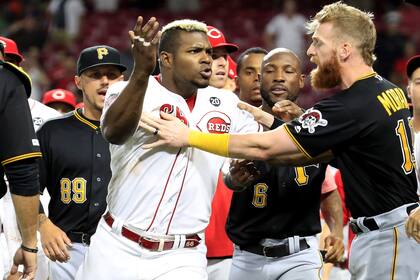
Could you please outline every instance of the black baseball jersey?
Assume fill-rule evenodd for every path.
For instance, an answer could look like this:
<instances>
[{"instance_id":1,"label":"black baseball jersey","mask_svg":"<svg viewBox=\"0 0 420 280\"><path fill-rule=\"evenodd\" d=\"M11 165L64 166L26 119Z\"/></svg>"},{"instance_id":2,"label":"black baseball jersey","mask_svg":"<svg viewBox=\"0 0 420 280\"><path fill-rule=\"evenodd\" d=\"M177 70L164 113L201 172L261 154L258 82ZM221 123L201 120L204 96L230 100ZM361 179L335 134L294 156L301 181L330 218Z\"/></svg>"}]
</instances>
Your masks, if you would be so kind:
<instances>
[{"instance_id":1,"label":"black baseball jersey","mask_svg":"<svg viewBox=\"0 0 420 280\"><path fill-rule=\"evenodd\" d=\"M229 237L236 245L243 246L257 243L263 238L281 239L294 236L311 236L320 232L320 205L321 187L324 180L326 168L326 164L318 164L301 167L292 167L272 166L263 162L255 162L261 173L261 178L252 184L252 186L241 192L234 192L226 225L226 230Z\"/></svg>"},{"instance_id":2,"label":"black baseball jersey","mask_svg":"<svg viewBox=\"0 0 420 280\"><path fill-rule=\"evenodd\" d=\"M99 126L99 121L92 121L83 116L81 108L59 118L48 121L37 132L43 156L40 166L40 175L41 189L47 188L51 198L49 205L49 219L65 232L81 232L91 234L95 232L98 222L106 207L107 186L111 176L109 146L107 141L102 136Z\"/></svg>"},{"instance_id":3,"label":"black baseball jersey","mask_svg":"<svg viewBox=\"0 0 420 280\"><path fill-rule=\"evenodd\" d=\"M30 92L30 80L24 72L13 66L8 63L0 62L0 126L1 130L0 135L0 161L3 167L10 163L29 158L35 158L41 156L38 143L32 123L31 115L27 100L27 97ZM0 185L0 193L4 193L4 181ZM4 180L2 175L0 180Z\"/></svg>"},{"instance_id":4,"label":"black baseball jersey","mask_svg":"<svg viewBox=\"0 0 420 280\"><path fill-rule=\"evenodd\" d=\"M373 73L356 81L351 87L325 99L308 110L299 118L285 125L286 130L303 153L309 157L313 157L330 149L334 154L337 167L341 170L346 198L346 203L353 217L366 216L372 216L389 211L404 204L411 203L418 201L414 158L409 124L410 114L406 98L402 90L377 74Z\"/></svg>"}]
</instances>

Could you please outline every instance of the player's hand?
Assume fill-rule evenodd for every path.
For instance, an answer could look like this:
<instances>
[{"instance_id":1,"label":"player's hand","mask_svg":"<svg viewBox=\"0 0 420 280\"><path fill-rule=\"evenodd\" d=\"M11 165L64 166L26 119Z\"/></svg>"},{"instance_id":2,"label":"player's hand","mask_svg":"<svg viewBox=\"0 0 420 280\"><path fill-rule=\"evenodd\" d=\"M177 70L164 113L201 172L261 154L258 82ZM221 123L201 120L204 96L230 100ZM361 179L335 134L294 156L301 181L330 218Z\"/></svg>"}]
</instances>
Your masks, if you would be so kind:
<instances>
[{"instance_id":1,"label":"player's hand","mask_svg":"<svg viewBox=\"0 0 420 280\"><path fill-rule=\"evenodd\" d=\"M67 262L70 258L69 252L67 248L72 246L71 240L67 237L66 233L56 226L48 219L40 226L39 230L41 234L41 242L45 255L52 261Z\"/></svg>"},{"instance_id":2,"label":"player's hand","mask_svg":"<svg viewBox=\"0 0 420 280\"><path fill-rule=\"evenodd\" d=\"M149 114L143 113L139 122L139 126L148 132L154 134L159 138L156 141L142 146L143 149L147 149L154 148L162 146L179 147L184 147L188 146L189 129L181 120L176 117L166 113L160 112L161 118L154 117Z\"/></svg>"},{"instance_id":3,"label":"player's hand","mask_svg":"<svg viewBox=\"0 0 420 280\"><path fill-rule=\"evenodd\" d=\"M416 242L420 243L420 207L415 208L417 209L412 210L409 216L405 225L405 227L406 233L409 238L415 238L413 239L417 241Z\"/></svg>"},{"instance_id":4,"label":"player's hand","mask_svg":"<svg viewBox=\"0 0 420 280\"><path fill-rule=\"evenodd\" d=\"M132 51L135 63L133 75L138 75L149 76L154 70L156 65L157 49L161 34L159 30L159 24L155 17L151 17L147 23L143 23L146 21L140 15L137 19L136 24L133 29L129 31L129 35L132 45Z\"/></svg>"},{"instance_id":5,"label":"player's hand","mask_svg":"<svg viewBox=\"0 0 420 280\"><path fill-rule=\"evenodd\" d=\"M303 114L304 111L297 105L293 102L289 100L283 100L278 102L273 106L272 110L275 115L275 116L280 118L284 121L290 121L298 117Z\"/></svg>"},{"instance_id":6,"label":"player's hand","mask_svg":"<svg viewBox=\"0 0 420 280\"><path fill-rule=\"evenodd\" d=\"M325 258L324 262L337 263L343 262L344 250L344 244L342 239L333 235L330 234L325 238L324 243L325 248L327 252L326 251Z\"/></svg>"},{"instance_id":7,"label":"player's hand","mask_svg":"<svg viewBox=\"0 0 420 280\"><path fill-rule=\"evenodd\" d=\"M234 191L241 191L248 187L250 184L260 177L260 172L255 166L253 161L247 160L232 160L230 164L229 173L227 176L230 176L230 184L226 186Z\"/></svg>"},{"instance_id":8,"label":"player's hand","mask_svg":"<svg viewBox=\"0 0 420 280\"><path fill-rule=\"evenodd\" d=\"M14 257L13 260L13 265L10 271L10 274L7 279L22 279L31 280L35 279L36 272L37 266L37 253L28 252L23 250L20 247L16 252ZM22 264L24 268L23 273L18 272L18 266ZM23 278L17 278L15 277L20 277L18 276L23 276Z\"/></svg>"},{"instance_id":9,"label":"player's hand","mask_svg":"<svg viewBox=\"0 0 420 280\"><path fill-rule=\"evenodd\" d=\"M9 274L6 278L6 280L21 280L23 277L23 273L19 272L16 273L12 275L13 274Z\"/></svg>"},{"instance_id":10,"label":"player's hand","mask_svg":"<svg viewBox=\"0 0 420 280\"><path fill-rule=\"evenodd\" d=\"M274 121L274 116L266 112L259 108L244 102L238 102L238 104L237 105L239 109L244 110L248 112L254 117L255 121L256 121L262 125L267 129L269 129L272 125Z\"/></svg>"}]
</instances>

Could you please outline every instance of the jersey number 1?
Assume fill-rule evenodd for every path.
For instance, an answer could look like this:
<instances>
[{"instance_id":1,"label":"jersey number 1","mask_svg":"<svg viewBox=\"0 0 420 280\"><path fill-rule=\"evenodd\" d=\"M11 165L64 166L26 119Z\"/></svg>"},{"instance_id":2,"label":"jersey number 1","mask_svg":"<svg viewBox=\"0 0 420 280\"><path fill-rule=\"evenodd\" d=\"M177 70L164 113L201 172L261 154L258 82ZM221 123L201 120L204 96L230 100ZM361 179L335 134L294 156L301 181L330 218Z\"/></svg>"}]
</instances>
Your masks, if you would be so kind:
<instances>
[{"instance_id":1,"label":"jersey number 1","mask_svg":"<svg viewBox=\"0 0 420 280\"><path fill-rule=\"evenodd\" d=\"M68 204L72 201L78 204L84 203L87 200L86 195L86 181L84 178L78 177L71 180L68 178L63 178L60 180L60 184L61 200L63 203Z\"/></svg>"},{"instance_id":2,"label":"jersey number 1","mask_svg":"<svg viewBox=\"0 0 420 280\"><path fill-rule=\"evenodd\" d=\"M396 134L399 138L403 158L403 162L401 166L405 174L409 174L413 171L414 167L414 164L412 158L412 154L411 149L409 143L407 132L404 122L401 118L398 122L397 126L395 129Z\"/></svg>"}]
</instances>

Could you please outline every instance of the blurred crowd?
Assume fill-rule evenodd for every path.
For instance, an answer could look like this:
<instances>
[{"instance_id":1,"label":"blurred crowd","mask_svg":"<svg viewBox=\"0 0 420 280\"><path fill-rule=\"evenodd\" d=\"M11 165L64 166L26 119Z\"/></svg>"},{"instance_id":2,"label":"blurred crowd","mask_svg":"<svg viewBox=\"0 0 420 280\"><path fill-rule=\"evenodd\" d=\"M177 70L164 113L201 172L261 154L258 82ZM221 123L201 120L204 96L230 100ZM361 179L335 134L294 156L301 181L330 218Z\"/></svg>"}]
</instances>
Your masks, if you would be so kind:
<instances>
[{"instance_id":1,"label":"blurred crowd","mask_svg":"<svg viewBox=\"0 0 420 280\"><path fill-rule=\"evenodd\" d=\"M21 65L32 77L33 87L32 98L41 101L45 92L57 88L68 90L76 95L77 102L81 102L81 96L73 82L75 71L76 55L85 47L100 44L114 46L122 52L122 60L130 69L125 73L130 73L132 63L127 35L127 31L132 28L136 15L156 16L160 22L165 23L177 18L192 18L206 22L224 30L226 35L243 50L252 47L262 47L269 49L280 46L289 48L301 56L307 65L304 69L308 70L312 67L306 59L305 51L308 45L308 38L305 33L304 23L317 7L327 1L282 1L278 0L266 1L232 1L228 3L218 0L169 0L147 1L123 0L13 0L6 3L0 13L0 35L14 40L19 47L19 51L25 58ZM407 5L400 5L398 1L363 1L351 0L346 2L362 9L374 12L378 35L376 54L380 63L375 64L375 71L400 86L405 87L404 68L408 59L420 50L420 34L416 31L420 11ZM314 92L307 85L298 101L302 107L309 107L315 102L329 94L325 92Z\"/></svg>"}]
</instances>

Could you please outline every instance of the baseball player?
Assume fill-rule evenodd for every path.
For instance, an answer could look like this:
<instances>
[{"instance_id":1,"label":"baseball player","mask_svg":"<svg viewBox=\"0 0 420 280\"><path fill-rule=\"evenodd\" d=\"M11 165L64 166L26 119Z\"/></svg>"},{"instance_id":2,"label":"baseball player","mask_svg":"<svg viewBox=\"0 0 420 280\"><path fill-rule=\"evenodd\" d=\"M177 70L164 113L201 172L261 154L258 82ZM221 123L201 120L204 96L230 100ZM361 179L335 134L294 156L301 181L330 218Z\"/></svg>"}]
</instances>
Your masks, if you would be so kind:
<instances>
[{"instance_id":1,"label":"baseball player","mask_svg":"<svg viewBox=\"0 0 420 280\"><path fill-rule=\"evenodd\" d=\"M259 75L261 72L261 63L264 56L268 53L265 49L257 47L246 49L238 58L236 83L239 93L239 98L243 101L247 103L257 107L261 106L262 102L260 91L260 86Z\"/></svg>"},{"instance_id":2,"label":"baseball player","mask_svg":"<svg viewBox=\"0 0 420 280\"><path fill-rule=\"evenodd\" d=\"M205 23L191 20L180 20L169 23L160 31L155 17L143 25L143 18L139 16L134 30L130 32L135 65L129 81L118 83L110 87L106 95L104 114L101 121L104 135L110 142L112 176L107 199L109 211L100 222L82 267L78 272L77 279L207 279L206 264L206 252L203 233L209 221L212 200L223 158L193 149L142 149L143 145L156 139L157 130L153 135L139 126L140 114L158 116L163 112L171 113L194 129L214 133L257 131L259 127L250 114L237 109L238 97L231 92L208 86L211 75L212 51L206 34L207 30ZM157 50L159 54L161 74L160 82L150 75L155 67Z\"/></svg>"},{"instance_id":3,"label":"baseball player","mask_svg":"<svg viewBox=\"0 0 420 280\"><path fill-rule=\"evenodd\" d=\"M233 249L233 244L226 234L225 226L232 196L232 191L227 188L223 182L221 173L217 182L216 191L213 198L211 215L209 224L205 232L205 242L207 249L207 270L209 280L223 280L228 278L232 261ZM218 29L212 26L207 26L208 31L207 36L212 48L212 56L213 60L212 67L212 71L209 85L218 88L224 89L229 80L229 67L230 69L229 55L239 50L237 45L227 42L223 33Z\"/></svg>"},{"instance_id":4,"label":"baseball player","mask_svg":"<svg viewBox=\"0 0 420 280\"><path fill-rule=\"evenodd\" d=\"M318 242L315 236L321 231L319 211L321 198L321 187L323 183L327 165L323 164L310 165L302 167L276 167L263 162L256 162L242 161L233 164L225 178L226 185L234 189L239 188L244 191L234 193L226 227L229 236L235 243L235 250L231 272L230 279L319 279L322 262L318 249ZM274 49L264 57L261 74L261 92L263 100L262 109L273 115L272 108L275 103L285 101L291 106L298 106L293 103L302 87L304 78L301 72L300 60L294 53L286 49ZM342 215L325 215L329 225L333 224L335 235L329 236L329 251L327 255L328 260L338 260L344 251L342 240ZM338 195L335 201L340 211L341 204ZM339 210L332 214L341 214ZM282 93L276 92L281 88Z\"/></svg>"},{"instance_id":5,"label":"baseball player","mask_svg":"<svg viewBox=\"0 0 420 280\"><path fill-rule=\"evenodd\" d=\"M41 190L47 189L51 197L48 207L49 211L48 217L42 212L39 217L41 240L45 254L50 260L50 279L73 279L90 243L90 238L95 232L98 222L106 207L107 186L111 175L108 143L101 135L99 121L102 111L106 91L111 84L124 79L122 73L126 68L120 61L120 53L110 46L100 45L84 49L80 54L77 63L77 74L75 78L76 86L82 91L84 107L69 113L59 118L46 122L37 133L43 157L40 166L40 174Z\"/></svg>"},{"instance_id":6,"label":"baseball player","mask_svg":"<svg viewBox=\"0 0 420 280\"><path fill-rule=\"evenodd\" d=\"M418 207L417 184L413 159L409 123L410 114L407 101L402 90L374 72L372 66L374 59L373 50L375 45L376 31L370 15L340 1L323 7L308 25L312 34L312 42L307 52L317 67L311 74L311 83L316 88L329 88L340 86L342 91L317 103L296 120L285 124L276 130L260 134L226 134L214 135L190 130L169 114L160 114L163 119L152 124L150 130L158 129L159 140L145 147L155 148L161 145L176 147L192 146L217 154L237 158L270 160L282 165L315 163L333 158L343 177L347 205L353 216L351 226L357 236L352 243L349 269L354 279L416 279L419 273L420 246L413 240L408 238L412 231L406 231L404 225L411 212ZM281 94L282 90L278 89L276 94Z\"/></svg>"},{"instance_id":7,"label":"baseball player","mask_svg":"<svg viewBox=\"0 0 420 280\"><path fill-rule=\"evenodd\" d=\"M3 198L0 199L0 211L2 214L2 220L0 224L4 230L5 238L8 254L5 255L4 262L7 264L6 267L10 267L14 254L22 242L16 218L16 214L13 207L11 193L8 191ZM34 128L36 132L42 124L49 119L60 116L58 112L29 97L28 102L31 113ZM6 42L4 51L5 53L5 61L12 63L19 67L24 58L14 41L8 38L0 37L0 42ZM36 279L47 279L48 275L47 264L47 259L42 250L38 250L38 262L37 266ZM49 197L47 193L41 197L41 202L44 206L48 205ZM5 273L9 273L7 269Z\"/></svg>"},{"instance_id":8,"label":"baseball player","mask_svg":"<svg viewBox=\"0 0 420 280\"><path fill-rule=\"evenodd\" d=\"M407 91L411 98L413 105L413 121L414 143L414 155L416 159L417 176L418 188L417 193L420 197L420 187L419 178L420 172L419 168L420 156L420 55L416 55L411 58L408 62L406 67L406 71L409 81ZM408 220L406 224L406 230L408 236L414 238L420 244L420 213L419 209L413 211Z\"/></svg>"},{"instance_id":9,"label":"baseball player","mask_svg":"<svg viewBox=\"0 0 420 280\"><path fill-rule=\"evenodd\" d=\"M75 109L77 104L75 95L70 91L63 89L54 89L44 93L42 99L42 103L54 109L62 114L64 114L74 110Z\"/></svg>"},{"instance_id":10,"label":"baseball player","mask_svg":"<svg viewBox=\"0 0 420 280\"><path fill-rule=\"evenodd\" d=\"M10 63L4 61L4 44L0 42L0 126L8 133L2 133L0 139L0 160L3 168L0 171L0 198L4 195L7 188L3 178L5 173L9 183L9 187L12 194L12 198L22 235L22 242L20 247L16 252L13 260L13 264L10 274L16 276L18 265L23 263L24 267L23 276L27 279L34 279L36 271L37 261L37 240L36 236L37 222L36 211L39 206L39 193L38 170L35 159L40 157L39 146L32 124L29 107L26 100L29 96L31 91L31 84L29 76L19 68Z\"/></svg>"}]
</instances>

